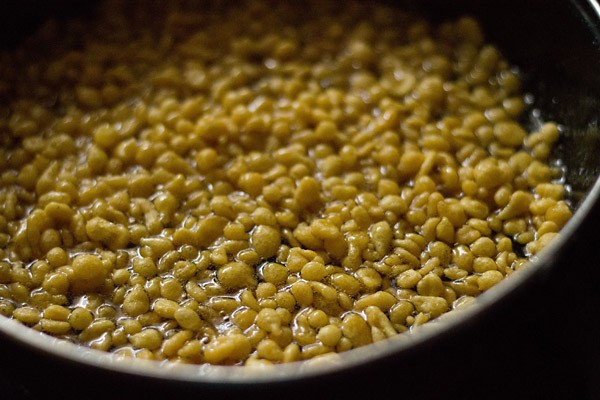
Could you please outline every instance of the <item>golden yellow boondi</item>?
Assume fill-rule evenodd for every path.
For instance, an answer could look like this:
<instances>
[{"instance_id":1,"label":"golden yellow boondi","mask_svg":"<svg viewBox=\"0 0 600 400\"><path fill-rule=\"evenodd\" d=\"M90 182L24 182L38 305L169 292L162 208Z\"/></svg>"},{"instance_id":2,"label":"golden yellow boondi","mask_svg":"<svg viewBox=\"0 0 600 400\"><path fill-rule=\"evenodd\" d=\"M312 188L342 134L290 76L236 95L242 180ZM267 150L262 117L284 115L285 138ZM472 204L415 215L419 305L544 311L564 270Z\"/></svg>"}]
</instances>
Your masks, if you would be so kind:
<instances>
[{"instance_id":1,"label":"golden yellow boondi","mask_svg":"<svg viewBox=\"0 0 600 400\"><path fill-rule=\"evenodd\" d=\"M415 16L386 6L354 1L248 2L103 2L93 19L46 25L20 48L0 55L0 313L48 334L118 355L190 363L241 364L293 362L332 352L342 352L393 336L463 306L516 271L555 237L571 216L560 169L548 162L560 130L551 122L528 131L521 121L526 108L518 75L493 45L486 43L476 20L466 17L435 26Z\"/></svg>"}]
</instances>

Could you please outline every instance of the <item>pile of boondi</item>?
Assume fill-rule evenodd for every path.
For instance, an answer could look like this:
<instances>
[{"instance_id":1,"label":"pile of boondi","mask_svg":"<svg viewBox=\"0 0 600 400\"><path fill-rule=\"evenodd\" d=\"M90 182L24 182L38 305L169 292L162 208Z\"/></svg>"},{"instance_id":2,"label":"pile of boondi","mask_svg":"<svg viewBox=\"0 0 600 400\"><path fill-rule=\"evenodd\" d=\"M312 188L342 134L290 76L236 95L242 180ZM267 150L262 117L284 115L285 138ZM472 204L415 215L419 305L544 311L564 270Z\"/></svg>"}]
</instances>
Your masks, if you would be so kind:
<instances>
[{"instance_id":1,"label":"pile of boondi","mask_svg":"<svg viewBox=\"0 0 600 400\"><path fill-rule=\"evenodd\" d=\"M0 313L47 334L120 355L188 363L243 364L292 362L332 352L342 352L396 335L464 305L523 266L554 237L572 215L559 169L547 162L560 130L551 122L528 131L520 122L526 107L517 75L496 48L486 42L476 21L466 17L436 26L401 11L364 1L248 2L104 2L93 20L49 23L22 47L0 55Z\"/></svg>"}]
</instances>

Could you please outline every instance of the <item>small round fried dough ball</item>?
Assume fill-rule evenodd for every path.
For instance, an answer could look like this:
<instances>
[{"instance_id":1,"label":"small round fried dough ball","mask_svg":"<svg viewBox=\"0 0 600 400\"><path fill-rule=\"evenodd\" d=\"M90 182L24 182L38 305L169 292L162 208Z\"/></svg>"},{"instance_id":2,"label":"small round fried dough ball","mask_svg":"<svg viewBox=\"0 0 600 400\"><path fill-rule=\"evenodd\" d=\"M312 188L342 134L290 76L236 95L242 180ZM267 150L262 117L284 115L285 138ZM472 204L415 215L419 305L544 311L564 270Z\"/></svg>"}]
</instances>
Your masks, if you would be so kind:
<instances>
[{"instance_id":1,"label":"small round fried dough ball","mask_svg":"<svg viewBox=\"0 0 600 400\"><path fill-rule=\"evenodd\" d=\"M252 246L256 252L261 258L266 259L270 258L276 255L281 243L281 234L278 229L267 225L258 225L253 231L251 235L251 240Z\"/></svg>"},{"instance_id":2,"label":"small round fried dough ball","mask_svg":"<svg viewBox=\"0 0 600 400\"><path fill-rule=\"evenodd\" d=\"M217 278L221 285L229 289L239 289L249 287L256 287L257 282L254 269L244 262L232 262L226 264L218 269L217 274Z\"/></svg>"},{"instance_id":3,"label":"small round fried dough ball","mask_svg":"<svg viewBox=\"0 0 600 400\"><path fill-rule=\"evenodd\" d=\"M94 291L100 288L100 287L108 276L108 271L104 263L97 255L89 254L80 254L73 259L72 266L72 272L69 277L73 290L77 292L88 291Z\"/></svg>"}]
</instances>

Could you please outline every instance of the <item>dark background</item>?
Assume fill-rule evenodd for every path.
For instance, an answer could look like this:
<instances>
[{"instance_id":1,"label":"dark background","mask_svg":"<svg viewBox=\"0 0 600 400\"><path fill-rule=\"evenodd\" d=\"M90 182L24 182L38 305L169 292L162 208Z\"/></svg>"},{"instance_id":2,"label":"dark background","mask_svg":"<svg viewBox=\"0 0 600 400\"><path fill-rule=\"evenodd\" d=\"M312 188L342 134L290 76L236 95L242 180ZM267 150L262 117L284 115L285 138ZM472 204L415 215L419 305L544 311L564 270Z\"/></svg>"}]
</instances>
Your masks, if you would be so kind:
<instances>
[{"instance_id":1,"label":"dark background","mask_svg":"<svg viewBox=\"0 0 600 400\"><path fill-rule=\"evenodd\" d=\"M408 351L362 367L323 377L265 385L225 387L164 382L108 373L70 365L20 347L6 338L0 337L0 399L29 400L55 398L173 398L182 396L199 399L236 398L308 398L343 399L367 393L371 397L407 399L600 399L600 243L598 231L600 224L600 205L596 204L582 219L565 247L554 255L550 265L489 309L478 318ZM598 130L600 87L600 52L598 45L600 19L589 2L583 0L465 1L422 0L418 2L398 1L400 5L412 7L417 3L435 20L470 13L483 20L488 39L497 43L510 60L523 69L527 89L532 92L545 117L562 122L566 128L559 149L568 168L567 175L577 197L588 193L600 170L600 136ZM0 46L9 46L49 14L75 14L85 8L86 2L64 1L9 1L0 3Z\"/></svg>"}]
</instances>

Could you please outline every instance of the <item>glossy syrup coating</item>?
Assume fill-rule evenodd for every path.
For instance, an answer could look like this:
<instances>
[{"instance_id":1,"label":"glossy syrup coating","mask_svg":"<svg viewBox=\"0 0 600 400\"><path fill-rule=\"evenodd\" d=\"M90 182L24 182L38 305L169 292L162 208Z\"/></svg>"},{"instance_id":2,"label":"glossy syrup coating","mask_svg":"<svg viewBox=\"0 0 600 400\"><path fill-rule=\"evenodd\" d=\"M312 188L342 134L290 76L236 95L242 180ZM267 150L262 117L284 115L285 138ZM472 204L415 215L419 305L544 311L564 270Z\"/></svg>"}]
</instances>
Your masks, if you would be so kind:
<instances>
[{"instance_id":1,"label":"glossy syrup coating","mask_svg":"<svg viewBox=\"0 0 600 400\"><path fill-rule=\"evenodd\" d=\"M529 128L520 122L526 109L517 74L494 46L486 43L477 21L466 17L435 26L414 15L382 5L349 1L272 2L249 0L235 5L220 1L148 3L105 1L90 21L45 24L37 35L0 59L0 141L0 312L39 331L121 356L190 363L245 364L290 362L348 350L396 335L464 305L523 266L556 236L571 216L560 169L548 161L560 133L555 122Z\"/></svg>"}]
</instances>

